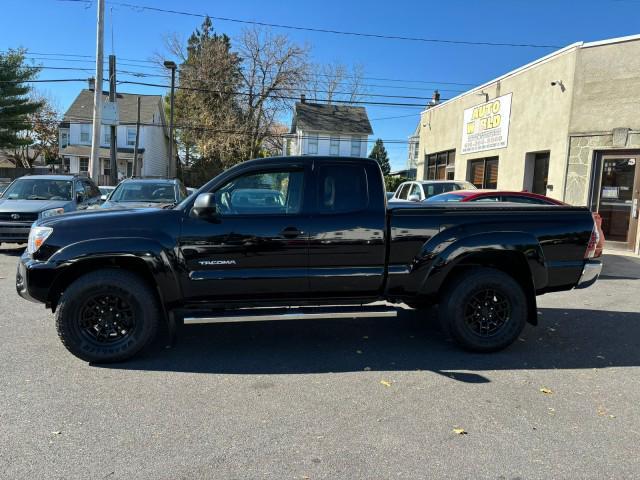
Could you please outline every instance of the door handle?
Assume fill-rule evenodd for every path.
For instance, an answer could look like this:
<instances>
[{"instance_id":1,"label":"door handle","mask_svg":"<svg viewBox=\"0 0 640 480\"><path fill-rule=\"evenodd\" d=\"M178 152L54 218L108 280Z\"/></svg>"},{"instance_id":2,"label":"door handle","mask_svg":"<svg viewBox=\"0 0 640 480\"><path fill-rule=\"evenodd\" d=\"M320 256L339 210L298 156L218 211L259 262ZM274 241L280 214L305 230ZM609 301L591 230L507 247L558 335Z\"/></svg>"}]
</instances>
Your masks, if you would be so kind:
<instances>
[{"instance_id":1,"label":"door handle","mask_svg":"<svg viewBox=\"0 0 640 480\"><path fill-rule=\"evenodd\" d=\"M289 239L295 238L301 235L303 235L303 232L299 230L295 227L288 227L286 228L279 234L285 238L291 238Z\"/></svg>"}]
</instances>

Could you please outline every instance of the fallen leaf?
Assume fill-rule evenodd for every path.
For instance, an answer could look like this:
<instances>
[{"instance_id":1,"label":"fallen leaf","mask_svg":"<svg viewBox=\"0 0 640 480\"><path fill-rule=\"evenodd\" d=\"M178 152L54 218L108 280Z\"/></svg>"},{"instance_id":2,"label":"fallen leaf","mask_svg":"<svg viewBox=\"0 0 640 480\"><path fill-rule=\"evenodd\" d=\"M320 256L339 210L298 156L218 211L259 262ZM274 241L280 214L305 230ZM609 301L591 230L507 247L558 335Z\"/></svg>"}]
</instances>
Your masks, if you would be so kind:
<instances>
[{"instance_id":1,"label":"fallen leaf","mask_svg":"<svg viewBox=\"0 0 640 480\"><path fill-rule=\"evenodd\" d=\"M362 354L363 352L360 350L356 350L357 355L358 354Z\"/></svg>"},{"instance_id":2,"label":"fallen leaf","mask_svg":"<svg viewBox=\"0 0 640 480\"><path fill-rule=\"evenodd\" d=\"M544 394L553 394L553 391L550 389L545 387L541 387L543 388L540 388L540 392Z\"/></svg>"},{"instance_id":3,"label":"fallen leaf","mask_svg":"<svg viewBox=\"0 0 640 480\"><path fill-rule=\"evenodd\" d=\"M453 431L455 434L462 435L466 435L469 433L462 428L454 428Z\"/></svg>"},{"instance_id":4,"label":"fallen leaf","mask_svg":"<svg viewBox=\"0 0 640 480\"><path fill-rule=\"evenodd\" d=\"M369 337L365 335L366 336L361 337L364 339L368 339Z\"/></svg>"},{"instance_id":5,"label":"fallen leaf","mask_svg":"<svg viewBox=\"0 0 640 480\"><path fill-rule=\"evenodd\" d=\"M596 358L604 360L605 358L605 357L601 355L597 355Z\"/></svg>"},{"instance_id":6,"label":"fallen leaf","mask_svg":"<svg viewBox=\"0 0 640 480\"><path fill-rule=\"evenodd\" d=\"M607 409L604 406L600 405L597 409L597 414L600 416L606 416L608 413Z\"/></svg>"},{"instance_id":7,"label":"fallen leaf","mask_svg":"<svg viewBox=\"0 0 640 480\"><path fill-rule=\"evenodd\" d=\"M387 387L391 387L391 382L385 380L381 380L380 383L381 384Z\"/></svg>"},{"instance_id":8,"label":"fallen leaf","mask_svg":"<svg viewBox=\"0 0 640 480\"><path fill-rule=\"evenodd\" d=\"M63 432L59 431L52 431L51 434L54 435L59 435Z\"/></svg>"},{"instance_id":9,"label":"fallen leaf","mask_svg":"<svg viewBox=\"0 0 640 480\"><path fill-rule=\"evenodd\" d=\"M369 366L363 368L365 369L362 370L367 371L371 371L371 367L367 367Z\"/></svg>"}]
</instances>

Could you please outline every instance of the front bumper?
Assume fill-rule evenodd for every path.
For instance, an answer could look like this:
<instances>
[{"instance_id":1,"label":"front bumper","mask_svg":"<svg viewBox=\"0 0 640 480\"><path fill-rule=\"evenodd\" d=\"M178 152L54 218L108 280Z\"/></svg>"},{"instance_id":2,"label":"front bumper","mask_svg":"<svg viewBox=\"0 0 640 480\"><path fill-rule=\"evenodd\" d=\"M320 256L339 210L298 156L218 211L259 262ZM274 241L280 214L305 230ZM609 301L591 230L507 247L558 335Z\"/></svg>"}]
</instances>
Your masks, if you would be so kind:
<instances>
[{"instance_id":1,"label":"front bumper","mask_svg":"<svg viewBox=\"0 0 640 480\"><path fill-rule=\"evenodd\" d=\"M603 264L600 260L587 260L583 268L582 273L575 288L580 288L578 289L586 288L594 284L598 278L601 273Z\"/></svg>"},{"instance_id":2,"label":"front bumper","mask_svg":"<svg viewBox=\"0 0 640 480\"><path fill-rule=\"evenodd\" d=\"M25 243L27 242L31 226L33 222L0 222L0 242L11 243Z\"/></svg>"},{"instance_id":3,"label":"front bumper","mask_svg":"<svg viewBox=\"0 0 640 480\"><path fill-rule=\"evenodd\" d=\"M22 298L39 303L47 303L49 300L49 294L57 274L55 266L46 262L35 260L25 252L21 257L17 267L16 280L16 288L17 292Z\"/></svg>"}]
</instances>

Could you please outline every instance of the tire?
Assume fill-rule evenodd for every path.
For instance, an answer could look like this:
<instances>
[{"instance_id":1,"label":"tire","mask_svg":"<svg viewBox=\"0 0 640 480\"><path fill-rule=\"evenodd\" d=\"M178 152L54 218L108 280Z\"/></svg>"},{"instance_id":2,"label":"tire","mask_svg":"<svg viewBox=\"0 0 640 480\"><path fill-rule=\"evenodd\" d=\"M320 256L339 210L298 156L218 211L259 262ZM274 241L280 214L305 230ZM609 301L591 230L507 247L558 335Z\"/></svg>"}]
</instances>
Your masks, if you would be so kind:
<instances>
[{"instance_id":1,"label":"tire","mask_svg":"<svg viewBox=\"0 0 640 480\"><path fill-rule=\"evenodd\" d=\"M113 269L103 269L83 275L76 280L63 292L56 311L56 328L63 345L75 356L88 362L97 363L105 363L122 361L132 357L153 341L158 329L160 314L158 299L150 287L136 275L125 270Z\"/></svg>"},{"instance_id":2,"label":"tire","mask_svg":"<svg viewBox=\"0 0 640 480\"><path fill-rule=\"evenodd\" d=\"M475 268L459 275L447 287L442 301L439 306L439 320L443 331L452 337L456 343L466 350L477 352L489 352L498 351L507 347L517 339L525 326L527 318L527 297L519 283L511 276L499 270L488 268Z\"/></svg>"}]
</instances>

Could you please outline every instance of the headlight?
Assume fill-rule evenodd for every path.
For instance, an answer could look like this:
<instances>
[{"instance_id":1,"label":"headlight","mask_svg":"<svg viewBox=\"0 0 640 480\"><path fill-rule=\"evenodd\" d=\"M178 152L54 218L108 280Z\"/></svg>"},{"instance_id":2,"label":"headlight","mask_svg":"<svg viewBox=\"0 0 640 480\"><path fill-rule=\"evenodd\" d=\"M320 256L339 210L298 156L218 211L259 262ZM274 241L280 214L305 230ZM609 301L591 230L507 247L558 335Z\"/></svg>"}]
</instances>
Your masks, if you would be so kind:
<instances>
[{"instance_id":1,"label":"headlight","mask_svg":"<svg viewBox=\"0 0 640 480\"><path fill-rule=\"evenodd\" d=\"M51 227L37 226L33 226L30 231L28 239L27 253L31 255L35 253L42 245L48 237L49 237L53 230Z\"/></svg>"},{"instance_id":2,"label":"headlight","mask_svg":"<svg viewBox=\"0 0 640 480\"><path fill-rule=\"evenodd\" d=\"M65 212L64 208L55 208L53 209L45 210L40 213L40 218L45 218L65 213Z\"/></svg>"}]
</instances>

